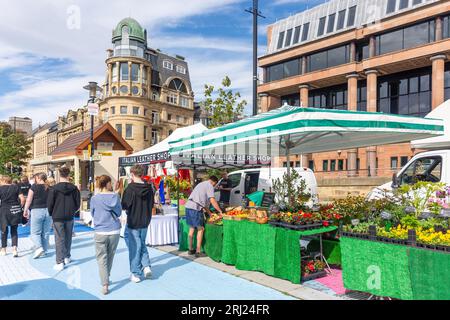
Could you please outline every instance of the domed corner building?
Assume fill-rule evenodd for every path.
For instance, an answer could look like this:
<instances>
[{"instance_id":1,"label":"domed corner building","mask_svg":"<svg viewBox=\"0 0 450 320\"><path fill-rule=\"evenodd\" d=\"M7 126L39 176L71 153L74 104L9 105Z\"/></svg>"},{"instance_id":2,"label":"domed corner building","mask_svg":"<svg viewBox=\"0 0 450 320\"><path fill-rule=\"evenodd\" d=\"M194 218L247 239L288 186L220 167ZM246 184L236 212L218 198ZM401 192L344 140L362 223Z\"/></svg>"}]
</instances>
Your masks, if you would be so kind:
<instances>
[{"instance_id":1,"label":"domed corner building","mask_svg":"<svg viewBox=\"0 0 450 320\"><path fill-rule=\"evenodd\" d=\"M139 151L157 143L164 139L173 132L176 128L193 124L194 112L194 96L191 86L187 62L180 56L171 56L154 49L147 47L147 32L135 19L126 18L119 22L112 33L112 40L113 48L107 50L106 66L107 64L106 78L103 88L103 99L100 103L100 116L104 122L109 122L133 148L134 152Z\"/></svg>"}]
</instances>

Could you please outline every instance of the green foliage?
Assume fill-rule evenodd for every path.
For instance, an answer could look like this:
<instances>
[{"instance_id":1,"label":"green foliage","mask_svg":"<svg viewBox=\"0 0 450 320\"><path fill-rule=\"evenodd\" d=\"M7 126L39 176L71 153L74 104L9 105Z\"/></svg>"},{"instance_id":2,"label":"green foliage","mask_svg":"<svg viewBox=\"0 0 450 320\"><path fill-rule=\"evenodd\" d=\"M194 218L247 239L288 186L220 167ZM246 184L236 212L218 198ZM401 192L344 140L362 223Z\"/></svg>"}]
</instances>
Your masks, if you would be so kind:
<instances>
[{"instance_id":1,"label":"green foliage","mask_svg":"<svg viewBox=\"0 0 450 320\"><path fill-rule=\"evenodd\" d=\"M297 211L305 207L305 203L310 200L311 196L310 190L307 186L305 181L296 170L290 170L290 174L284 173L282 177L274 180L273 183L273 190L275 194L275 200L281 208L284 208L288 211Z\"/></svg>"},{"instance_id":2,"label":"green foliage","mask_svg":"<svg viewBox=\"0 0 450 320\"><path fill-rule=\"evenodd\" d=\"M185 180L181 179L178 184L177 178L175 177L168 176L165 181L170 191L170 198L173 199L178 199L178 195L180 199L187 199L192 186L188 180Z\"/></svg>"},{"instance_id":3,"label":"green foliage","mask_svg":"<svg viewBox=\"0 0 450 320\"><path fill-rule=\"evenodd\" d=\"M417 218L422 212L426 211L429 205L429 199L436 194L437 191L444 189L445 185L444 183L436 183L420 181L412 185L403 185L399 188L397 192L405 206L413 206L416 210L415 214Z\"/></svg>"},{"instance_id":4,"label":"green foliage","mask_svg":"<svg viewBox=\"0 0 450 320\"><path fill-rule=\"evenodd\" d=\"M14 133L10 125L4 122L0 122L0 174L4 175L8 175L14 178L18 178L18 175L14 174L11 174L10 169L6 166L12 163L13 167L17 167L22 166L26 164L26 160L31 156L29 152L31 148L30 144L27 141L26 136L22 133Z\"/></svg>"},{"instance_id":5,"label":"green foliage","mask_svg":"<svg viewBox=\"0 0 450 320\"><path fill-rule=\"evenodd\" d=\"M248 103L244 100L240 100L241 96L239 92L232 93L234 92L231 88L231 79L227 75L222 81L222 87L216 91L214 86L205 84L204 88L205 88L204 94L205 100L200 103L211 116L209 128L212 128L236 121L236 119L242 116L244 108Z\"/></svg>"},{"instance_id":6,"label":"green foliage","mask_svg":"<svg viewBox=\"0 0 450 320\"><path fill-rule=\"evenodd\" d=\"M352 219L357 219L362 220L366 219L369 215L370 209L370 203L366 201L364 197L359 195L355 196L349 194L346 198L337 200L334 203L334 210L343 217L343 223L348 224L350 223Z\"/></svg>"}]
</instances>

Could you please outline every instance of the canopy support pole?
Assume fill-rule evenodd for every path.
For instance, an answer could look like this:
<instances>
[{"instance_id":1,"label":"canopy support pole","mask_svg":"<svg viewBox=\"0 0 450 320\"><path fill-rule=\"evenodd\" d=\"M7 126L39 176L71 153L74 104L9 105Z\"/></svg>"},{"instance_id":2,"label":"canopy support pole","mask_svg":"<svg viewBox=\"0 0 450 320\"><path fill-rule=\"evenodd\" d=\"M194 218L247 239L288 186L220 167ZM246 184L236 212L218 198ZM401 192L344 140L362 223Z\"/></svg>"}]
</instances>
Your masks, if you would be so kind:
<instances>
[{"instance_id":1,"label":"canopy support pole","mask_svg":"<svg viewBox=\"0 0 450 320\"><path fill-rule=\"evenodd\" d=\"M178 237L180 240L180 207L179 192L180 184L179 171L179 167L177 166L175 166L176 170L177 184L177 216L178 214L177 223L177 227Z\"/></svg>"}]
</instances>

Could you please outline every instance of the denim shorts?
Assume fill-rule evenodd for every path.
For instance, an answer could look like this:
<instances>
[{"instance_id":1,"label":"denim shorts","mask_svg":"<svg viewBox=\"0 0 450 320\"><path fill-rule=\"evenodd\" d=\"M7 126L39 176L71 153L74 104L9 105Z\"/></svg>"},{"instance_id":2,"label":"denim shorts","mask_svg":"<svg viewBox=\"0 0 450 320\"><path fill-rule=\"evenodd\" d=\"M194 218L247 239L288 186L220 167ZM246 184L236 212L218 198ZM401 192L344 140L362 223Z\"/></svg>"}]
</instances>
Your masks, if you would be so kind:
<instances>
[{"instance_id":1,"label":"denim shorts","mask_svg":"<svg viewBox=\"0 0 450 320\"><path fill-rule=\"evenodd\" d=\"M204 220L204 216L203 212L187 208L186 209L186 221L188 225L195 228L198 227L203 227L205 222Z\"/></svg>"}]
</instances>

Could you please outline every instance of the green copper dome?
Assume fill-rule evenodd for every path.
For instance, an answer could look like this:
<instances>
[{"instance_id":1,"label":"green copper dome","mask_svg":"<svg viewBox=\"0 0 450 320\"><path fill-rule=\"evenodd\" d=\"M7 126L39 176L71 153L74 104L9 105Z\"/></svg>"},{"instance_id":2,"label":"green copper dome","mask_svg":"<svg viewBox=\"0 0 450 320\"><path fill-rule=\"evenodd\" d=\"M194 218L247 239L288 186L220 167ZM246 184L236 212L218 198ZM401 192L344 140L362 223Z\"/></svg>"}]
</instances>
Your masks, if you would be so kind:
<instances>
[{"instance_id":1,"label":"green copper dome","mask_svg":"<svg viewBox=\"0 0 450 320\"><path fill-rule=\"evenodd\" d=\"M146 30L142 28L142 26L134 19L129 17L122 20L121 20L113 31L112 41L113 39L113 41L121 39L122 35L122 29L124 26L128 26L129 30L129 35L130 39L138 40L144 42L146 42Z\"/></svg>"}]
</instances>

